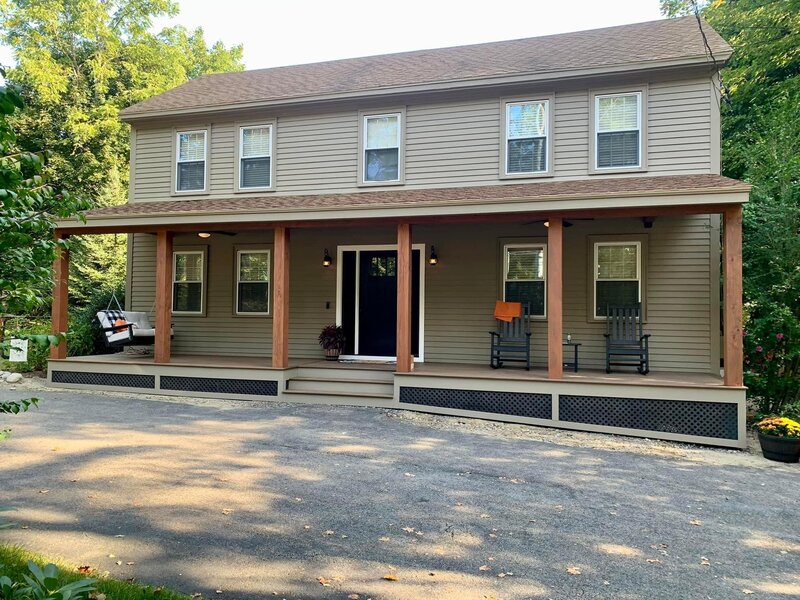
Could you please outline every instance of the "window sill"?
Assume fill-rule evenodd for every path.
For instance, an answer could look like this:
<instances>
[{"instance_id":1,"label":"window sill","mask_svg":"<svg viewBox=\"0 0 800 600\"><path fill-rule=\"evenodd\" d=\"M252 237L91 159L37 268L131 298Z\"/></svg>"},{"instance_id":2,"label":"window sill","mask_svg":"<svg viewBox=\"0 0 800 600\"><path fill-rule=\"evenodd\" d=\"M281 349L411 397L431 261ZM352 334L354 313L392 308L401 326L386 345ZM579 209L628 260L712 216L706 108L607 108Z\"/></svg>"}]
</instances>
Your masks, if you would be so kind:
<instances>
[{"instance_id":1,"label":"window sill","mask_svg":"<svg viewBox=\"0 0 800 600\"><path fill-rule=\"evenodd\" d=\"M356 187L375 187L396 186L405 185L405 180L399 180L397 181L378 181L374 182L368 181L359 181Z\"/></svg>"},{"instance_id":2,"label":"window sill","mask_svg":"<svg viewBox=\"0 0 800 600\"><path fill-rule=\"evenodd\" d=\"M172 311L172 316L181 317L206 317L206 312L180 312Z\"/></svg>"},{"instance_id":3,"label":"window sill","mask_svg":"<svg viewBox=\"0 0 800 600\"><path fill-rule=\"evenodd\" d=\"M272 320L273 316L271 313L234 313L231 315L235 318L259 318Z\"/></svg>"},{"instance_id":4,"label":"window sill","mask_svg":"<svg viewBox=\"0 0 800 600\"><path fill-rule=\"evenodd\" d=\"M546 172L538 173L530 173L508 174L500 174L499 177L500 180L507 180L530 179L553 178L554 174L551 170Z\"/></svg>"},{"instance_id":5,"label":"window sill","mask_svg":"<svg viewBox=\"0 0 800 600\"><path fill-rule=\"evenodd\" d=\"M196 196L206 196L211 194L210 190L206 190L202 191L175 191L171 192L170 197L182 197L187 196L185 197Z\"/></svg>"},{"instance_id":6,"label":"window sill","mask_svg":"<svg viewBox=\"0 0 800 600\"><path fill-rule=\"evenodd\" d=\"M259 188L238 188L234 189L234 194L242 194L265 193L274 193L277 189L273 186L269 187Z\"/></svg>"},{"instance_id":7,"label":"window sill","mask_svg":"<svg viewBox=\"0 0 800 600\"><path fill-rule=\"evenodd\" d=\"M591 176L604 175L614 174L635 173L647 173L647 167L618 167L620 168L596 169L590 169L587 174Z\"/></svg>"}]
</instances>

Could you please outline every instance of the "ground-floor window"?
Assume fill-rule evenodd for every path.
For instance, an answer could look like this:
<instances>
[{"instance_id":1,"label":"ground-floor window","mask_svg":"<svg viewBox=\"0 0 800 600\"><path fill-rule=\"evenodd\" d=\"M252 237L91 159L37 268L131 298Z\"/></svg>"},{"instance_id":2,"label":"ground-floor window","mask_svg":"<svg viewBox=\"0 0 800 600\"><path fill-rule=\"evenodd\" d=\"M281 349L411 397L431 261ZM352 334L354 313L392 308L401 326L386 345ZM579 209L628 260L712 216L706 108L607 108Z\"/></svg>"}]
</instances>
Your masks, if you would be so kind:
<instances>
[{"instance_id":1,"label":"ground-floor window","mask_svg":"<svg viewBox=\"0 0 800 600\"><path fill-rule=\"evenodd\" d=\"M594 317L606 317L608 306L616 306L633 305L641 302L641 284L642 244L636 241L595 242L593 246L594 266L593 271L594 293Z\"/></svg>"},{"instance_id":2,"label":"ground-floor window","mask_svg":"<svg viewBox=\"0 0 800 600\"><path fill-rule=\"evenodd\" d=\"M239 250L236 254L237 275L236 286L236 314L269 315L270 279L270 250Z\"/></svg>"},{"instance_id":3,"label":"ground-floor window","mask_svg":"<svg viewBox=\"0 0 800 600\"><path fill-rule=\"evenodd\" d=\"M530 315L535 316L546 316L546 246L539 244L516 244L504 246L504 301L526 303L530 305Z\"/></svg>"},{"instance_id":4,"label":"ground-floor window","mask_svg":"<svg viewBox=\"0 0 800 600\"><path fill-rule=\"evenodd\" d=\"M173 252L173 312L187 314L202 314L204 310L203 299L205 251L201 250L181 251Z\"/></svg>"}]
</instances>

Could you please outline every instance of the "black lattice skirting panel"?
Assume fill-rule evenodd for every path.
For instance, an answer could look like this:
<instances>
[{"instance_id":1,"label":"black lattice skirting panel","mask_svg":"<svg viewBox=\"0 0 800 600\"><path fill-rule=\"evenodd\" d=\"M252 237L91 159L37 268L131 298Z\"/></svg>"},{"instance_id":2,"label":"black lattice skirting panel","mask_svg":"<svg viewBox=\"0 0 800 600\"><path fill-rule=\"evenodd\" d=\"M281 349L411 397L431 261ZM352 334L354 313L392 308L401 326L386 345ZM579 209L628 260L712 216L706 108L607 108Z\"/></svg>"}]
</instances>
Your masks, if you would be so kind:
<instances>
[{"instance_id":1,"label":"black lattice skirting panel","mask_svg":"<svg viewBox=\"0 0 800 600\"><path fill-rule=\"evenodd\" d=\"M561 421L643 430L734 440L738 438L737 404L729 403L607 397L559 395L559 417Z\"/></svg>"},{"instance_id":2,"label":"black lattice skirting panel","mask_svg":"<svg viewBox=\"0 0 800 600\"><path fill-rule=\"evenodd\" d=\"M543 419L552 419L552 394L543 394L451 389L415 387L400 387L399 403L413 404L436 407L475 411Z\"/></svg>"},{"instance_id":3,"label":"black lattice skirting panel","mask_svg":"<svg viewBox=\"0 0 800 600\"><path fill-rule=\"evenodd\" d=\"M57 371L53 370L51 374L51 379L53 383L58 383L86 385L151 389L155 389L155 375L150 375L115 373L102 373L67 371Z\"/></svg>"},{"instance_id":4,"label":"black lattice skirting panel","mask_svg":"<svg viewBox=\"0 0 800 600\"><path fill-rule=\"evenodd\" d=\"M160 389L168 390L232 394L241 395L278 396L278 381L263 380L228 379L216 378L169 376L160 376Z\"/></svg>"}]
</instances>

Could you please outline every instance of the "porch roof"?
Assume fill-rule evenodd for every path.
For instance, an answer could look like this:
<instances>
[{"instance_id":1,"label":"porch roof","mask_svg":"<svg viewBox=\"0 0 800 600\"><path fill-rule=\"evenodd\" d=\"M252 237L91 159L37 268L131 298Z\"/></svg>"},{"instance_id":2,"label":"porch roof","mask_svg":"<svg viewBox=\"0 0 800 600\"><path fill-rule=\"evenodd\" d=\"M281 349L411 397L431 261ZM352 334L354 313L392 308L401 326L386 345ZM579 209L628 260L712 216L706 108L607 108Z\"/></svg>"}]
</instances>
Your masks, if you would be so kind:
<instances>
[{"instance_id":1,"label":"porch roof","mask_svg":"<svg viewBox=\"0 0 800 600\"><path fill-rule=\"evenodd\" d=\"M632 208L648 208L740 203L745 202L751 186L743 182L714 174L693 175L593 178L575 180L460 187L400 189L307 195L279 194L139 202L91 210L86 213L87 223L84 227L64 220L59 225L60 229L121 231L139 226L163 227L171 225L277 222L366 218L406 218L432 216L591 210Z\"/></svg>"}]
</instances>

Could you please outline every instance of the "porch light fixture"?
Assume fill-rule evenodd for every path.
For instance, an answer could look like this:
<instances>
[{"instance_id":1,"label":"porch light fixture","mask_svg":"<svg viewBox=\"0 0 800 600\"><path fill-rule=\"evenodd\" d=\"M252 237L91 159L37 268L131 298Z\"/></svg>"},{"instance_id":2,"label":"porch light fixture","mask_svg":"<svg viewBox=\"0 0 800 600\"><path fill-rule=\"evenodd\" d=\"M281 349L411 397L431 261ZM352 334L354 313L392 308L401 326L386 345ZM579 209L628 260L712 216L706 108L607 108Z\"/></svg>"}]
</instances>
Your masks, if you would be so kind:
<instances>
[{"instance_id":1,"label":"porch light fixture","mask_svg":"<svg viewBox=\"0 0 800 600\"><path fill-rule=\"evenodd\" d=\"M327 268L331 266L333 261L333 260L329 253L327 249L324 249L324 254L322 262L322 266Z\"/></svg>"},{"instance_id":2,"label":"porch light fixture","mask_svg":"<svg viewBox=\"0 0 800 600\"><path fill-rule=\"evenodd\" d=\"M438 263L439 259L434 246L431 246L431 251L428 260L428 264L431 266L436 266Z\"/></svg>"},{"instance_id":3,"label":"porch light fixture","mask_svg":"<svg viewBox=\"0 0 800 600\"><path fill-rule=\"evenodd\" d=\"M210 238L212 234L209 232L200 232L196 235L198 235L198 237L206 239L206 238Z\"/></svg>"}]
</instances>

